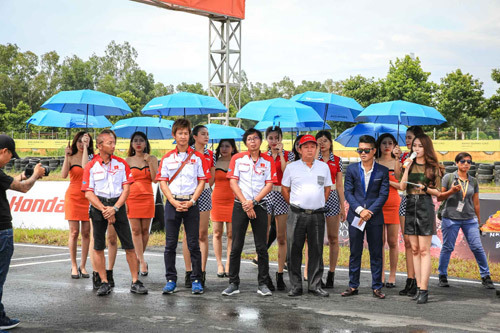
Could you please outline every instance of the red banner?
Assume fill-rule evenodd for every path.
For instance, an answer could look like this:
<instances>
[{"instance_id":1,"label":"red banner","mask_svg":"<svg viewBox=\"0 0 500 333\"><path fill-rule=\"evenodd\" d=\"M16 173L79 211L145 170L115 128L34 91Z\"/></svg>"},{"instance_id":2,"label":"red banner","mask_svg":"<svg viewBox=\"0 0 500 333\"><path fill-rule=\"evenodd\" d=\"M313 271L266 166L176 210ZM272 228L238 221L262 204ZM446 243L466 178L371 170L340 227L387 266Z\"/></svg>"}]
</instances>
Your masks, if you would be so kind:
<instances>
[{"instance_id":1,"label":"red banner","mask_svg":"<svg viewBox=\"0 0 500 333\"><path fill-rule=\"evenodd\" d=\"M161 2L167 4L180 6L197 11L202 11L208 14L222 15L235 18L244 19L245 17L245 0L156 0L157 2Z\"/></svg>"}]
</instances>

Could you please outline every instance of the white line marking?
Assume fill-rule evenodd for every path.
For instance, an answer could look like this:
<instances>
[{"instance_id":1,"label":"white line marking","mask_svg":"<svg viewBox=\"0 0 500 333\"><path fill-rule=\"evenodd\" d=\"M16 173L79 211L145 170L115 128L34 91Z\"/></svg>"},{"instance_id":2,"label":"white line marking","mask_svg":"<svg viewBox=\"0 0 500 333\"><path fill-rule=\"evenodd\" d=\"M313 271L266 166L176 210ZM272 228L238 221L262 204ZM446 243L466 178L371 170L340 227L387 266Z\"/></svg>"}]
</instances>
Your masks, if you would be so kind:
<instances>
[{"instance_id":1,"label":"white line marking","mask_svg":"<svg viewBox=\"0 0 500 333\"><path fill-rule=\"evenodd\" d=\"M65 247L57 246L45 245L31 244L15 243L15 248L16 246L23 247L29 247L42 248L46 248L63 250L67 250L69 248Z\"/></svg>"},{"instance_id":2,"label":"white line marking","mask_svg":"<svg viewBox=\"0 0 500 333\"><path fill-rule=\"evenodd\" d=\"M67 261L71 261L71 259L69 258L67 259L63 259L47 261L35 262L19 264L11 265L10 264L9 268L21 267L25 266L38 265L52 263L63 262ZM117 253L117 256L121 255L125 255L125 253L119 253L121 252ZM77 258L78 261L81 258Z\"/></svg>"},{"instance_id":3,"label":"white line marking","mask_svg":"<svg viewBox=\"0 0 500 333\"><path fill-rule=\"evenodd\" d=\"M59 254L45 255L39 256L27 257L17 258L11 259L11 261L28 260L42 258L50 257L61 256L66 256L70 254L68 253L63 253ZM77 252L77 254L81 254L81 252Z\"/></svg>"}]
</instances>

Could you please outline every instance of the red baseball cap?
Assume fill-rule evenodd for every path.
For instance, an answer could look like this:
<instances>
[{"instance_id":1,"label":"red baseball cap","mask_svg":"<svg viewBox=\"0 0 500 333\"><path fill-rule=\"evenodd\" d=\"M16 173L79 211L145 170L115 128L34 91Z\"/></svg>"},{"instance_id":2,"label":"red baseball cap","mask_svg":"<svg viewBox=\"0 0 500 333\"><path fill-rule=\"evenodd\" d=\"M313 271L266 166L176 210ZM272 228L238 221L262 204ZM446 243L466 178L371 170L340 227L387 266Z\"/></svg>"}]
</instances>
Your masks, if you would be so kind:
<instances>
[{"instance_id":1,"label":"red baseball cap","mask_svg":"<svg viewBox=\"0 0 500 333\"><path fill-rule=\"evenodd\" d=\"M313 143L317 144L317 142L314 136L310 135L305 135L300 139L299 143L299 147L308 142L315 142Z\"/></svg>"}]
</instances>

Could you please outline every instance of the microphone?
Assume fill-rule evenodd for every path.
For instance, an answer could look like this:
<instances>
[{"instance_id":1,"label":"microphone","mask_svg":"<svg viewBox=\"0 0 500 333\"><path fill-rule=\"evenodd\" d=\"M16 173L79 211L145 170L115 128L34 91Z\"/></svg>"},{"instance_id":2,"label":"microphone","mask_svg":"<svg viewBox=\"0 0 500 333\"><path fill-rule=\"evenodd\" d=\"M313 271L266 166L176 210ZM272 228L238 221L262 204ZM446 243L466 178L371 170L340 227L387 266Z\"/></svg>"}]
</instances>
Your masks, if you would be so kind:
<instances>
[{"instance_id":1,"label":"microphone","mask_svg":"<svg viewBox=\"0 0 500 333\"><path fill-rule=\"evenodd\" d=\"M416 158L417 154L416 152L413 152L407 160L406 159L403 165L403 168L407 168L409 166L410 162L411 161L412 161Z\"/></svg>"}]
</instances>

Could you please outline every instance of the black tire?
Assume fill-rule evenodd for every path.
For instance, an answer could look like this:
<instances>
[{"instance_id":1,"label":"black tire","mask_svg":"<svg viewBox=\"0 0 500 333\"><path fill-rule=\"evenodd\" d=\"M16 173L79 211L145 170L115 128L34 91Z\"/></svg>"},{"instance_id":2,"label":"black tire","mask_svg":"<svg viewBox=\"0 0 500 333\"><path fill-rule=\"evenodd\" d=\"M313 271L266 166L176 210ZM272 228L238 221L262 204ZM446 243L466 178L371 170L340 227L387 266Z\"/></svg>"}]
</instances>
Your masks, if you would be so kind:
<instances>
[{"instance_id":1,"label":"black tire","mask_svg":"<svg viewBox=\"0 0 500 333\"><path fill-rule=\"evenodd\" d=\"M458 167L456 166L446 166L445 169L446 173L452 173L458 170Z\"/></svg>"},{"instance_id":2,"label":"black tire","mask_svg":"<svg viewBox=\"0 0 500 333\"><path fill-rule=\"evenodd\" d=\"M493 170L489 169L481 169L481 168L477 170L477 174L480 175L491 175L493 174Z\"/></svg>"},{"instance_id":3,"label":"black tire","mask_svg":"<svg viewBox=\"0 0 500 333\"><path fill-rule=\"evenodd\" d=\"M479 167L479 169L483 169L492 170L494 169L494 165L492 164L481 164Z\"/></svg>"},{"instance_id":4,"label":"black tire","mask_svg":"<svg viewBox=\"0 0 500 333\"><path fill-rule=\"evenodd\" d=\"M456 164L452 161L445 161L441 163L446 167L449 166L453 166Z\"/></svg>"}]
</instances>

